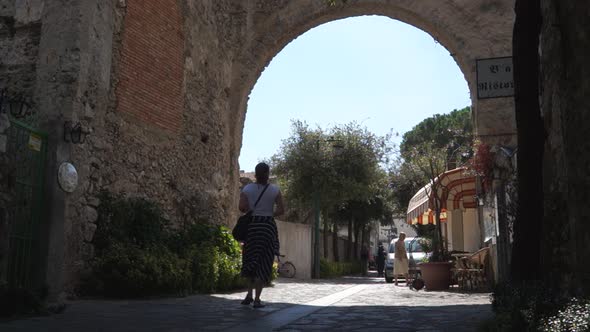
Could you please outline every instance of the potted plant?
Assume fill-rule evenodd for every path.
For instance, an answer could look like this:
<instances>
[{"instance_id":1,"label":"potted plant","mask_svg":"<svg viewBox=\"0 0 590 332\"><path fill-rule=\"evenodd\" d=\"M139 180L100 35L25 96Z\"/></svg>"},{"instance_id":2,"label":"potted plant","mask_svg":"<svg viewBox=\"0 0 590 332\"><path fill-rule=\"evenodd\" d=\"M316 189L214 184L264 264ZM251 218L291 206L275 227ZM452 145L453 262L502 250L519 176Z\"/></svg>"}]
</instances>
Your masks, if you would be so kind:
<instances>
[{"instance_id":1,"label":"potted plant","mask_svg":"<svg viewBox=\"0 0 590 332\"><path fill-rule=\"evenodd\" d=\"M429 258L417 264L419 265L422 278L423 279L428 290L443 290L448 289L451 283L451 272L452 264L450 261L450 255L442 245L442 250L438 243L443 241L437 240L435 235L430 242L424 241L421 244L425 253L428 249L432 250L432 254L427 256ZM439 245L439 249L434 249Z\"/></svg>"}]
</instances>

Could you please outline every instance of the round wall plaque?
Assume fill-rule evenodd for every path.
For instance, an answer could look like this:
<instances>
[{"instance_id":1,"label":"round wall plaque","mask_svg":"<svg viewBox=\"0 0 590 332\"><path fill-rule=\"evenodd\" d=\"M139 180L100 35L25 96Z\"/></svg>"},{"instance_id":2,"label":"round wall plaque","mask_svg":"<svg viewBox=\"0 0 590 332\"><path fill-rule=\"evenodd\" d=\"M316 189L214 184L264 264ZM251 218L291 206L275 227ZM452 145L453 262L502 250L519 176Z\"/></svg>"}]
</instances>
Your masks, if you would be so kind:
<instances>
[{"instance_id":1,"label":"round wall plaque","mask_svg":"<svg viewBox=\"0 0 590 332\"><path fill-rule=\"evenodd\" d=\"M76 188L78 184L78 174L76 168L71 163L67 162L63 162L59 167L58 174L58 182L63 191L70 193L73 192Z\"/></svg>"}]
</instances>

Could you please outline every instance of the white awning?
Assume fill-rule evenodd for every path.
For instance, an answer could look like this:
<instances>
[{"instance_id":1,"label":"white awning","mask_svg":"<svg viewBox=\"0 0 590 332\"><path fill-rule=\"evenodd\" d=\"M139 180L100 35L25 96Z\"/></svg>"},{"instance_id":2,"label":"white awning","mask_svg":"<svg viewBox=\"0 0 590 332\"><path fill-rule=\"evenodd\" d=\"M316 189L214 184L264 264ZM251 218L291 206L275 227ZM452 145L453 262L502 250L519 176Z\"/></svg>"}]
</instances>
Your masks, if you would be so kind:
<instances>
[{"instance_id":1,"label":"white awning","mask_svg":"<svg viewBox=\"0 0 590 332\"><path fill-rule=\"evenodd\" d=\"M408 223L414 224L418 223L418 217L424 215L424 213L428 213L430 209L430 203L429 196L431 189L431 183L430 183L420 189L411 199L408 206L407 213L407 219Z\"/></svg>"},{"instance_id":2,"label":"white awning","mask_svg":"<svg viewBox=\"0 0 590 332\"><path fill-rule=\"evenodd\" d=\"M475 197L475 176L468 173L466 168L462 167L456 169L450 170L440 175L435 179L440 197L443 199L440 220L444 223L447 219L447 207L454 209L458 209L461 205L465 208L476 208ZM407 222L410 224L435 224L436 220L433 209L433 202L428 198L431 196L432 184L431 182L418 191L410 200L407 211Z\"/></svg>"}]
</instances>

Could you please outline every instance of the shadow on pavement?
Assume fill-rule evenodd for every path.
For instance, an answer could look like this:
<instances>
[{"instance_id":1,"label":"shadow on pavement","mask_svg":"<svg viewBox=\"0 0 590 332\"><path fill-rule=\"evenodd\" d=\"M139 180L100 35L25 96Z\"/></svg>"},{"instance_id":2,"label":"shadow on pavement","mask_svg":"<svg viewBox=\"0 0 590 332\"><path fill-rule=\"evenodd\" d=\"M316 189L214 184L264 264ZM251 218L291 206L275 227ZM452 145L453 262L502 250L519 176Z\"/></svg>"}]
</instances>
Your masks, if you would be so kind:
<instances>
[{"instance_id":1,"label":"shadow on pavement","mask_svg":"<svg viewBox=\"0 0 590 332\"><path fill-rule=\"evenodd\" d=\"M314 307L281 302L267 302L265 308L255 309L241 305L239 300L232 300L210 296L197 296L188 298L145 302L139 301L96 301L75 303L63 314L9 322L0 324L1 331L133 331L180 331L225 330L232 329L246 331L251 330L310 330L314 329L329 330L351 329L356 326L359 330L384 331L442 330L465 331L474 331L482 321L491 317L491 305L400 306L358 305L339 305L327 307ZM290 308L309 313L293 321L288 312ZM261 325L269 328L260 329Z\"/></svg>"},{"instance_id":2,"label":"shadow on pavement","mask_svg":"<svg viewBox=\"0 0 590 332\"><path fill-rule=\"evenodd\" d=\"M277 283L277 288L263 293L263 300L268 299L266 308L257 309L240 304L244 292L207 295L196 295L180 298L151 299L147 300L83 300L71 302L64 313L55 315L0 322L0 332L18 331L168 331L237 330L241 331L282 329L295 330L337 330L354 327L360 330L383 331L441 330L466 331L476 330L479 322L491 317L491 304L457 304L443 299L451 292L415 292L404 289L397 290L384 284L383 278L348 277L332 280L314 280L280 279ZM315 299L328 297L351 287L360 287L364 289L329 306L318 306L310 305ZM453 298L468 299L473 294L452 294ZM424 305L434 300L440 301L442 305ZM373 283L381 293L374 294ZM360 284L367 284L366 289Z\"/></svg>"}]
</instances>

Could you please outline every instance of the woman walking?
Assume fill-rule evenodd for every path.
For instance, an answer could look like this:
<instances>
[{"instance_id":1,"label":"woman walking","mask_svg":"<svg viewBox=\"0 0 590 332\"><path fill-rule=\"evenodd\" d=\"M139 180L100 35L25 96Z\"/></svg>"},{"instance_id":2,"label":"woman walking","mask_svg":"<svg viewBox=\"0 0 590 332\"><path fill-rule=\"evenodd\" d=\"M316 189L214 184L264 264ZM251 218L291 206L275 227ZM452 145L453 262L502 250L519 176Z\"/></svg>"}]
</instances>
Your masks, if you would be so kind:
<instances>
[{"instance_id":1,"label":"woman walking","mask_svg":"<svg viewBox=\"0 0 590 332\"><path fill-rule=\"evenodd\" d=\"M402 274L405 278L407 284L409 284L408 274L409 266L408 256L406 251L405 242L406 235L404 232L400 232L398 240L395 244L394 257L394 267L393 272L395 280L395 285L398 285L398 276Z\"/></svg>"},{"instance_id":2,"label":"woman walking","mask_svg":"<svg viewBox=\"0 0 590 332\"><path fill-rule=\"evenodd\" d=\"M259 308L264 307L260 299L263 286L270 283L274 257L279 255L279 247L278 233L274 217L284 214L284 206L282 196L279 187L269 183L270 167L264 163L259 163L255 168L256 183L247 184L242 190L240 197L239 208L241 212L252 211L252 220L248 228L248 234L243 248L242 267L241 273L248 281L248 292L241 304L248 305L253 302L253 308ZM257 291L253 299L253 290Z\"/></svg>"}]
</instances>

